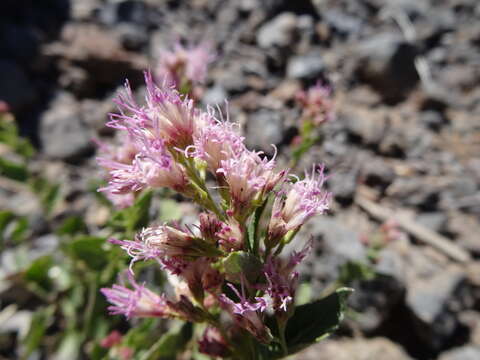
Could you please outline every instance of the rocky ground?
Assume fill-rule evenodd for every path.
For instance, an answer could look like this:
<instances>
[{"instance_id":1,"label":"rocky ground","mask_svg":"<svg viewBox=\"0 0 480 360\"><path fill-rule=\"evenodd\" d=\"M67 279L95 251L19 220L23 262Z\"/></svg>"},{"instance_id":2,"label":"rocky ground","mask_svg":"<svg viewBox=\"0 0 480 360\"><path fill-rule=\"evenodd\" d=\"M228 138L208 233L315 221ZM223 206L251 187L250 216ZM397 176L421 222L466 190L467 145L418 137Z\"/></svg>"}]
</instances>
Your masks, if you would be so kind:
<instances>
[{"instance_id":1,"label":"rocky ground","mask_svg":"<svg viewBox=\"0 0 480 360\"><path fill-rule=\"evenodd\" d=\"M394 220L401 235L384 245L372 264L378 274L374 279L353 280L352 313L338 335L298 356L302 359L404 360L408 359L471 360L480 358L480 116L480 4L475 0L416 1L344 0L195 0L187 2L168 0L51 0L47 1L3 0L0 5L0 98L8 103L15 115L22 134L30 138L39 150L34 166L61 185L64 203L55 209L54 220L73 214L85 216L88 227L95 229L101 222L102 213L88 188L98 172L94 159L93 138L112 136L104 127L107 112L114 110L111 98L127 76L135 87L141 86L143 69L153 67L160 51L180 38L195 42L206 40L213 42L217 53L201 97L203 105L229 102L230 117L240 122L251 147L272 154L271 144L278 145L280 161L286 161L292 140L298 132L299 110L294 101L295 92L320 80L333 88L337 118L324 126L324 141L303 157L296 170L310 167L313 162L324 162L331 174L328 185L336 197L330 216L317 219L309 230L317 237L316 256L304 267L316 295L338 277L339 267L348 261L369 263L367 241L385 221ZM3 180L0 186L0 204L36 221L30 241L42 248L54 236L30 194Z\"/></svg>"}]
</instances>

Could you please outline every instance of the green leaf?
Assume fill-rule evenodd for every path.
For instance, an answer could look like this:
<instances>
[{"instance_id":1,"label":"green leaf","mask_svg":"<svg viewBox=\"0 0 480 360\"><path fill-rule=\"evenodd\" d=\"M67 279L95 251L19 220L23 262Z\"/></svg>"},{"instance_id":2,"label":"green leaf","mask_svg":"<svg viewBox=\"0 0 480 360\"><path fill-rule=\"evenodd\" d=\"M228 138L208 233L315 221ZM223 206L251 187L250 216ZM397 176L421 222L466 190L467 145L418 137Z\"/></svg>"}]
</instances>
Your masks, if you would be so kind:
<instances>
[{"instance_id":1,"label":"green leaf","mask_svg":"<svg viewBox=\"0 0 480 360\"><path fill-rule=\"evenodd\" d=\"M59 235L74 235L78 233L82 233L86 231L87 229L86 225L82 218L78 216L71 216L63 221L63 223L56 229L56 233Z\"/></svg>"},{"instance_id":2,"label":"green leaf","mask_svg":"<svg viewBox=\"0 0 480 360\"><path fill-rule=\"evenodd\" d=\"M193 327L192 323L186 322L179 329L175 329L167 333L160 338L140 359L141 360L173 359L184 350L185 347L190 340L193 334Z\"/></svg>"},{"instance_id":3,"label":"green leaf","mask_svg":"<svg viewBox=\"0 0 480 360\"><path fill-rule=\"evenodd\" d=\"M222 264L228 280L235 282L240 282L240 275L245 276L249 281L254 282L257 280L262 273L262 263L257 257L250 253L243 251L237 251L229 254L227 257L222 260Z\"/></svg>"},{"instance_id":4,"label":"green leaf","mask_svg":"<svg viewBox=\"0 0 480 360\"><path fill-rule=\"evenodd\" d=\"M53 265L53 260L51 256L47 255L39 258L34 261L26 270L24 274L24 277L26 281L34 283L37 286L46 291L51 290L52 286L52 282L49 276L49 271Z\"/></svg>"},{"instance_id":5,"label":"green leaf","mask_svg":"<svg viewBox=\"0 0 480 360\"><path fill-rule=\"evenodd\" d=\"M13 119L9 119L8 117L0 117L0 142L7 145L12 148L14 152L26 158L31 157L34 153L34 148L28 140L21 137L19 135L17 127Z\"/></svg>"},{"instance_id":6,"label":"green leaf","mask_svg":"<svg viewBox=\"0 0 480 360\"><path fill-rule=\"evenodd\" d=\"M79 358L80 348L82 344L83 340L83 336L78 332L72 331L67 333L61 341L58 349L53 358L58 359L75 359Z\"/></svg>"},{"instance_id":7,"label":"green leaf","mask_svg":"<svg viewBox=\"0 0 480 360\"><path fill-rule=\"evenodd\" d=\"M15 216L13 212L5 210L1 211L0 212L0 240L2 243L2 249L3 247L4 235L10 222L14 219Z\"/></svg>"},{"instance_id":8,"label":"green leaf","mask_svg":"<svg viewBox=\"0 0 480 360\"><path fill-rule=\"evenodd\" d=\"M182 216L182 212L180 207L176 201L171 199L165 199L161 201L160 206L160 219L162 222L180 220Z\"/></svg>"},{"instance_id":9,"label":"green leaf","mask_svg":"<svg viewBox=\"0 0 480 360\"><path fill-rule=\"evenodd\" d=\"M375 270L370 265L355 261L348 261L340 267L339 272L339 277L337 281L339 285L345 286L349 286L352 282L357 280L362 281L366 281L371 280L375 278L376 274Z\"/></svg>"},{"instance_id":10,"label":"green leaf","mask_svg":"<svg viewBox=\"0 0 480 360\"><path fill-rule=\"evenodd\" d=\"M143 193L136 199L135 204L128 208L115 212L112 217L109 223L109 226L116 228L122 231L126 231L128 236L132 236L136 231L149 225L150 219L150 208L153 196L153 191L147 191Z\"/></svg>"},{"instance_id":11,"label":"green leaf","mask_svg":"<svg viewBox=\"0 0 480 360\"><path fill-rule=\"evenodd\" d=\"M8 178L14 180L24 182L28 179L28 171L25 164L21 164L8 160L4 158L0 157L0 175Z\"/></svg>"},{"instance_id":12,"label":"green leaf","mask_svg":"<svg viewBox=\"0 0 480 360\"><path fill-rule=\"evenodd\" d=\"M46 308L38 310L34 313L30 326L29 330L27 334L23 340L24 350L22 354L21 359L27 359L40 345L47 329L50 325L54 312L54 307L53 305Z\"/></svg>"},{"instance_id":13,"label":"green leaf","mask_svg":"<svg viewBox=\"0 0 480 360\"><path fill-rule=\"evenodd\" d=\"M106 243L106 239L101 237L87 236L83 236L76 239L72 242L68 244L68 249L70 253L75 259L83 261L90 269L95 270L101 270L107 265L109 260L108 257L109 252L103 248Z\"/></svg>"},{"instance_id":14,"label":"green leaf","mask_svg":"<svg viewBox=\"0 0 480 360\"><path fill-rule=\"evenodd\" d=\"M248 245L254 254L258 254L259 246L260 242L258 229L260 220L268 201L268 196L259 207L255 211L248 227L247 232L247 239Z\"/></svg>"},{"instance_id":15,"label":"green leaf","mask_svg":"<svg viewBox=\"0 0 480 360\"><path fill-rule=\"evenodd\" d=\"M55 205L57 200L59 199L60 191L60 185L56 184L53 184L47 180L40 177L38 177L33 179L30 183L32 189L39 197L41 202L47 213L50 213Z\"/></svg>"},{"instance_id":16,"label":"green leaf","mask_svg":"<svg viewBox=\"0 0 480 360\"><path fill-rule=\"evenodd\" d=\"M294 314L289 320L287 324L285 335L289 354L293 354L314 343L328 336L337 329L344 316L346 308L346 300L353 290L349 288L340 288L334 293L320 300L296 307Z\"/></svg>"}]
</instances>

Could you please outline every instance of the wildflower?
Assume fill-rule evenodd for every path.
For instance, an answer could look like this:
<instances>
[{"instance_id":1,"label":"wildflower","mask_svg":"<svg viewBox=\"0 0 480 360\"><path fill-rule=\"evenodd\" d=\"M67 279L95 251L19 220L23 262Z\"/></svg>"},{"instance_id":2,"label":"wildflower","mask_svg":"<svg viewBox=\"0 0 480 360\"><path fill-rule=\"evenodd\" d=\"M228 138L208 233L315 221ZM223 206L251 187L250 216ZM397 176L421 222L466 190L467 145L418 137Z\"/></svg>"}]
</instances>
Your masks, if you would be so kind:
<instances>
[{"instance_id":1,"label":"wildflower","mask_svg":"<svg viewBox=\"0 0 480 360\"><path fill-rule=\"evenodd\" d=\"M265 290L272 300L273 304L273 308L276 312L280 311L287 312L294 299L298 280L298 272L292 270L305 258L312 248L312 241L309 241L305 247L299 252L293 252L288 262L283 261L277 257L270 256L267 261L264 268L264 273L267 280L267 286Z\"/></svg>"},{"instance_id":2,"label":"wildflower","mask_svg":"<svg viewBox=\"0 0 480 360\"><path fill-rule=\"evenodd\" d=\"M208 64L212 62L215 57L209 43L201 43L194 47L185 48L178 41L174 47L173 51L164 50L161 54L160 60L156 72L157 79L165 79L180 88L188 81L193 84L205 82Z\"/></svg>"},{"instance_id":3,"label":"wildflower","mask_svg":"<svg viewBox=\"0 0 480 360\"><path fill-rule=\"evenodd\" d=\"M223 282L223 278L216 268L213 268L210 260L206 258L199 258L194 261L189 263L182 272L181 274L187 283L191 293L199 302L203 302L204 293L205 291L214 293L219 289Z\"/></svg>"},{"instance_id":4,"label":"wildflower","mask_svg":"<svg viewBox=\"0 0 480 360\"><path fill-rule=\"evenodd\" d=\"M132 257L131 268L134 262L141 260L155 259L161 264L163 268L174 274L181 274L187 265L185 262L202 256L211 257L219 256L221 252L204 240L196 237L192 234L184 231L179 228L167 225L161 225L161 226L146 228L136 235L135 240L124 240L110 239L110 242L121 246L122 249L126 251L128 255Z\"/></svg>"},{"instance_id":5,"label":"wildflower","mask_svg":"<svg viewBox=\"0 0 480 360\"><path fill-rule=\"evenodd\" d=\"M228 252L240 250L244 247L244 238L245 234L239 223L234 219L230 219L226 222L222 222L220 228L217 232L216 235L219 239L218 243L222 249Z\"/></svg>"},{"instance_id":6,"label":"wildflower","mask_svg":"<svg viewBox=\"0 0 480 360\"><path fill-rule=\"evenodd\" d=\"M124 92L118 95L115 101L119 109L120 114L110 114L110 120L106 125L121 130L127 130L137 139L160 140L164 141L166 146L170 148L177 148L184 149L188 146L193 144L193 136L196 119L205 115L194 109L192 100L183 97L174 89L165 85L161 87L157 86L153 80L151 73L145 72L146 94L146 102L145 106L139 106L133 96L132 91L128 82L126 83Z\"/></svg>"},{"instance_id":7,"label":"wildflower","mask_svg":"<svg viewBox=\"0 0 480 360\"><path fill-rule=\"evenodd\" d=\"M132 317L172 317L174 314L169 306L165 297L156 294L143 286L136 283L132 276L128 276L133 288L132 289L116 284L111 288L102 288L101 291L103 294L112 305L107 309L114 315L120 314L124 315L129 319Z\"/></svg>"},{"instance_id":8,"label":"wildflower","mask_svg":"<svg viewBox=\"0 0 480 360\"><path fill-rule=\"evenodd\" d=\"M111 332L106 337L101 340L100 345L104 348L110 348L114 346L119 345L121 342L123 337L119 331L115 330Z\"/></svg>"},{"instance_id":9,"label":"wildflower","mask_svg":"<svg viewBox=\"0 0 480 360\"><path fill-rule=\"evenodd\" d=\"M267 309L267 303L265 299L261 297L256 297L254 302L247 300L245 296L242 281L242 294L231 284L227 284L230 288L237 296L241 302L236 303L224 294L219 295L218 300L223 309L229 312L238 325L248 331L258 339L261 343L270 343L272 336L268 328L263 322L258 312L258 311L263 312Z\"/></svg>"},{"instance_id":10,"label":"wildflower","mask_svg":"<svg viewBox=\"0 0 480 360\"><path fill-rule=\"evenodd\" d=\"M313 169L311 175L306 174L305 179L298 181L292 185L286 193L279 193L275 199L272 210L272 214L268 230L269 246L275 246L278 240L290 231L296 231L309 219L315 215L322 214L329 209L329 203L331 198L331 194L322 188L326 178L323 172L323 167L316 173Z\"/></svg>"},{"instance_id":11,"label":"wildflower","mask_svg":"<svg viewBox=\"0 0 480 360\"><path fill-rule=\"evenodd\" d=\"M234 129L234 125L230 123L217 120L214 120L202 127L194 139L194 144L189 155L203 160L207 163L207 168L215 175L217 174L217 170L221 167L222 162L233 157L238 156L247 150L244 144L244 138L237 133Z\"/></svg>"},{"instance_id":12,"label":"wildflower","mask_svg":"<svg viewBox=\"0 0 480 360\"><path fill-rule=\"evenodd\" d=\"M228 346L226 341L221 334L218 329L209 326L205 330L200 340L198 340L199 350L202 353L208 355L212 357L227 357L230 353Z\"/></svg>"},{"instance_id":13,"label":"wildflower","mask_svg":"<svg viewBox=\"0 0 480 360\"><path fill-rule=\"evenodd\" d=\"M333 120L334 116L333 103L331 99L331 88L323 86L318 82L315 86L311 87L306 91L301 91L296 95L296 99L303 109L302 118L306 120L312 121L315 125L319 125L327 121Z\"/></svg>"},{"instance_id":14,"label":"wildflower","mask_svg":"<svg viewBox=\"0 0 480 360\"><path fill-rule=\"evenodd\" d=\"M276 173L274 170L275 164L274 160L267 161L261 158L259 153L246 151L237 156L221 161L221 168L217 169L217 174L221 174L224 178L229 190L230 212L241 223L252 211L255 205L259 205L263 200L264 195L271 191L275 186L284 176L286 172Z\"/></svg>"}]
</instances>

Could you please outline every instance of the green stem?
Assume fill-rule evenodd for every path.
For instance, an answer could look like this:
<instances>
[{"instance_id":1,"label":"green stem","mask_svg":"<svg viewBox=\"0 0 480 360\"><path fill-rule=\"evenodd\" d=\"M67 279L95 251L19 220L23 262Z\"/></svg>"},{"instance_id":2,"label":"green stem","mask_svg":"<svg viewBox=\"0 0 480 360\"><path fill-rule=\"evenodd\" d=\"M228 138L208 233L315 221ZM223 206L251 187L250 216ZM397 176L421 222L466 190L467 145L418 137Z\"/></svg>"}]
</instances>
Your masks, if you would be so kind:
<instances>
[{"instance_id":1,"label":"green stem","mask_svg":"<svg viewBox=\"0 0 480 360\"><path fill-rule=\"evenodd\" d=\"M288 349L285 334L286 323L285 321L281 321L277 316L277 322L279 333L280 344L282 349L283 355L286 356L288 355Z\"/></svg>"}]
</instances>

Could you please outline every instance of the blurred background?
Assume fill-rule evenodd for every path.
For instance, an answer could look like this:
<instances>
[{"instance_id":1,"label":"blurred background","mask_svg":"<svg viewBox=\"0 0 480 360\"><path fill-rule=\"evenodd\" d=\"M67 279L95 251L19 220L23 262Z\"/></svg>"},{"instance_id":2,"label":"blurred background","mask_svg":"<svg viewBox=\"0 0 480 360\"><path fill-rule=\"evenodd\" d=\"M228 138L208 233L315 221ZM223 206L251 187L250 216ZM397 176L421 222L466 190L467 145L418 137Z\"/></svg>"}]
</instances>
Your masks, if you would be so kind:
<instances>
[{"instance_id":1,"label":"blurred background","mask_svg":"<svg viewBox=\"0 0 480 360\"><path fill-rule=\"evenodd\" d=\"M145 194L132 208L118 211L96 191L104 176L95 163L95 138L109 143L113 131L105 127L108 112L116 111L112 99L127 77L142 99L143 69L155 69L161 56L178 41L188 44L209 43L215 56L208 68L207 80L195 90L199 105L228 103L230 118L240 123L249 147L273 154L271 144L277 145L279 163L287 165L300 130L301 107L295 99L298 93L318 83L330 88L335 117L320 126L321 139L298 159L297 174L315 163L325 163L330 175L328 186L335 196L330 215L315 219L307 230L316 238L315 253L303 268L302 298L317 297L334 286L348 285L356 289L347 318L337 335L299 355L298 359L377 360L480 360L480 3L476 0L415 1L411 0L188 0L1 0L0 9L0 359L159 359L173 356L144 353L168 325L142 321L132 333L131 324L117 316L109 316L98 288L110 285L128 262L104 241L113 232L130 235L147 222L191 217L196 211L189 203L168 194L152 199ZM116 329L124 340L116 349L104 338Z\"/></svg>"}]
</instances>

